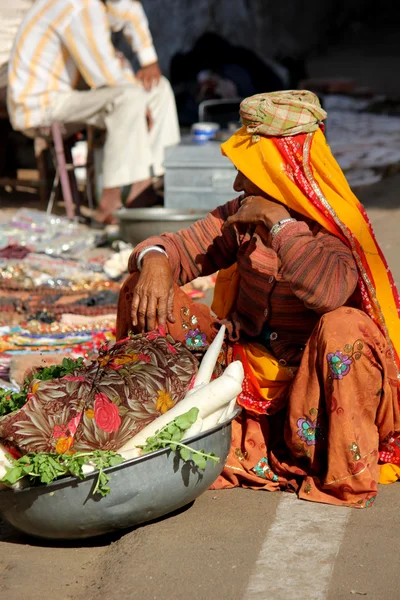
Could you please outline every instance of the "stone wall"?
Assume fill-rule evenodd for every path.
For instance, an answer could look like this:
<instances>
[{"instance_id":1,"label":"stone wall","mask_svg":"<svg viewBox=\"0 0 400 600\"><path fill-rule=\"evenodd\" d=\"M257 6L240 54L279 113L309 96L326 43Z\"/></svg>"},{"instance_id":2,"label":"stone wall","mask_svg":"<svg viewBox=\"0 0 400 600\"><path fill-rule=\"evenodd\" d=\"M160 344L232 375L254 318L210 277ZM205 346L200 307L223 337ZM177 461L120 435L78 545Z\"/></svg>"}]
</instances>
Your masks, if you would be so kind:
<instances>
[{"instance_id":1,"label":"stone wall","mask_svg":"<svg viewBox=\"0 0 400 600\"><path fill-rule=\"evenodd\" d=\"M216 31L235 44L247 46L265 57L284 56L304 57L316 48L323 47L331 33L339 29L352 18L361 18L363 12L371 9L371 0L205 0L141 0L147 14L163 70L167 74L171 58L177 51L188 51L199 36L206 31Z\"/></svg>"}]
</instances>

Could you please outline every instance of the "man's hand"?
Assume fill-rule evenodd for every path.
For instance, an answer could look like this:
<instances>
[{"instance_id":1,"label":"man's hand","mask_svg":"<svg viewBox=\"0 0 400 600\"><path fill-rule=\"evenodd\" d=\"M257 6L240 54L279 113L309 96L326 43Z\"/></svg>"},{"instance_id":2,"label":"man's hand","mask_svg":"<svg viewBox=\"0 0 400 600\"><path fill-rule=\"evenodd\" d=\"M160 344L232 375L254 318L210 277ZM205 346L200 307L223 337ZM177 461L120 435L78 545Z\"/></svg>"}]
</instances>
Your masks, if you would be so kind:
<instances>
[{"instance_id":1,"label":"man's hand","mask_svg":"<svg viewBox=\"0 0 400 600\"><path fill-rule=\"evenodd\" d=\"M266 226L269 230L276 223L281 220L286 218L290 218L290 214L285 207L277 202L265 198L260 196L247 196L236 213L228 218L224 224L223 229L238 223L261 225L259 224Z\"/></svg>"},{"instance_id":2,"label":"man's hand","mask_svg":"<svg viewBox=\"0 0 400 600\"><path fill-rule=\"evenodd\" d=\"M153 64L143 67L136 73L136 77L143 86L146 91L149 92L153 86L158 85L162 75L159 66L158 62L153 63Z\"/></svg>"},{"instance_id":3,"label":"man's hand","mask_svg":"<svg viewBox=\"0 0 400 600\"><path fill-rule=\"evenodd\" d=\"M165 325L166 321L174 323L175 319L173 315L174 295L174 284L172 275L172 271L166 256L156 251L150 251L143 257L142 266L142 270L134 292L132 304L132 323L135 328L137 325L140 331L150 331L156 328L157 325Z\"/></svg>"}]
</instances>

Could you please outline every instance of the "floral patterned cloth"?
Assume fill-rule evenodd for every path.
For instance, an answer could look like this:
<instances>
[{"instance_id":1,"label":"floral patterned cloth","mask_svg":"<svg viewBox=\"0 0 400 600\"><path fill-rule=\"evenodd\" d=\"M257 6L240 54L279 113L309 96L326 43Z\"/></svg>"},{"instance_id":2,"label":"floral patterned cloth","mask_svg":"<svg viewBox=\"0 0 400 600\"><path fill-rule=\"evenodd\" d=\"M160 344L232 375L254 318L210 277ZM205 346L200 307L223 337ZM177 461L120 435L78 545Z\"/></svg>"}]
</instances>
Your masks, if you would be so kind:
<instances>
[{"instance_id":1,"label":"floral patterned cloth","mask_svg":"<svg viewBox=\"0 0 400 600\"><path fill-rule=\"evenodd\" d=\"M181 343L175 341L161 329L144 335L138 335L119 341L115 345L103 347L97 360L61 379L48 381L33 380L30 385L27 403L23 408L0 419L0 438L3 443L16 447L23 453L41 451L63 453L70 450L85 450L102 449L116 451L145 426L172 407L184 397L197 371L198 362L194 355Z\"/></svg>"}]
</instances>

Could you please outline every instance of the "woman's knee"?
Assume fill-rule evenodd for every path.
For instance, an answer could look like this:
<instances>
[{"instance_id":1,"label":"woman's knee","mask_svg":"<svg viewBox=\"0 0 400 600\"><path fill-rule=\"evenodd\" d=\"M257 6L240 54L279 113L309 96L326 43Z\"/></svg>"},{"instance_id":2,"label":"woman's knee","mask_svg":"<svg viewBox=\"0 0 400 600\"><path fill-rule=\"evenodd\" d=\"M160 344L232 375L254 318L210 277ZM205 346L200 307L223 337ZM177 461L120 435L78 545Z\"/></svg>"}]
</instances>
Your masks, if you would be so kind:
<instances>
[{"instance_id":1,"label":"woman's knee","mask_svg":"<svg viewBox=\"0 0 400 600\"><path fill-rule=\"evenodd\" d=\"M344 306L325 314L321 317L318 325L319 333L323 335L327 333L347 336L352 330L359 330L360 324L368 326L373 324L370 318L363 312L355 308Z\"/></svg>"},{"instance_id":2,"label":"woman's knee","mask_svg":"<svg viewBox=\"0 0 400 600\"><path fill-rule=\"evenodd\" d=\"M386 343L384 337L377 326L367 314L362 311L355 308L347 307L342 307L322 316L314 332L317 343L321 348L326 346L328 350L334 352L355 346L359 347L367 345L372 346L380 350L384 351L386 347Z\"/></svg>"}]
</instances>

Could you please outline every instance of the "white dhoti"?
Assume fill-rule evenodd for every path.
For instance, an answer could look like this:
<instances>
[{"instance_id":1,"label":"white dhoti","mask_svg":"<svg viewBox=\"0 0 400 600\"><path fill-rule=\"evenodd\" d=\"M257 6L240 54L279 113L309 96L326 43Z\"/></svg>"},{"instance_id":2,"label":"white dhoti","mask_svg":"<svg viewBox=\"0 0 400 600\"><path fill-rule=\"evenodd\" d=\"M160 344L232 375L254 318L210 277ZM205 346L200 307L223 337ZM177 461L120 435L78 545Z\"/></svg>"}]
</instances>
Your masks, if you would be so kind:
<instances>
[{"instance_id":1,"label":"white dhoti","mask_svg":"<svg viewBox=\"0 0 400 600\"><path fill-rule=\"evenodd\" d=\"M163 77L157 86L153 86L151 91L147 92L140 86L131 85L83 91L59 92L54 98L47 112L43 126L50 126L54 121L66 125L86 124L106 130L106 139L104 149L103 174L103 188L117 188L147 179L153 175L160 176L164 173L163 165L165 148L179 143L180 135L174 96L168 80ZM146 116L146 108L149 107L154 123L149 132Z\"/></svg>"}]
</instances>

